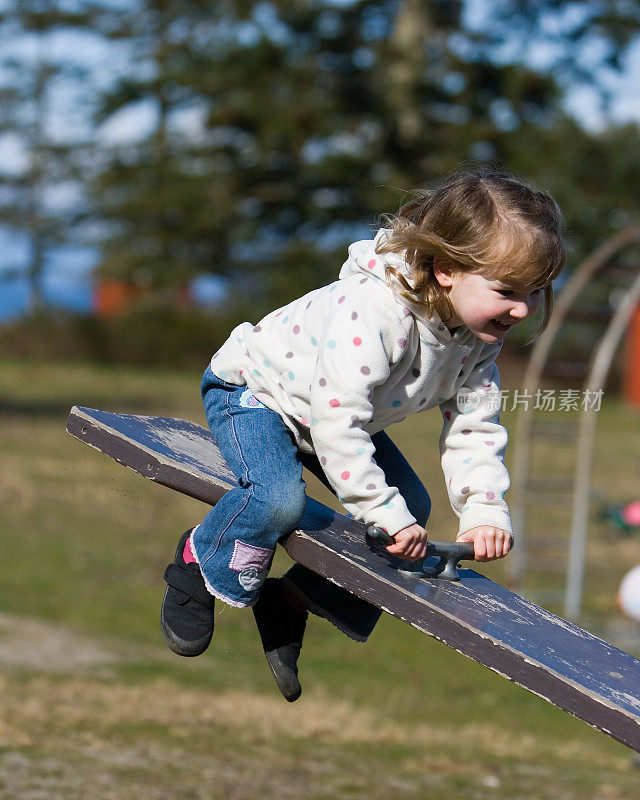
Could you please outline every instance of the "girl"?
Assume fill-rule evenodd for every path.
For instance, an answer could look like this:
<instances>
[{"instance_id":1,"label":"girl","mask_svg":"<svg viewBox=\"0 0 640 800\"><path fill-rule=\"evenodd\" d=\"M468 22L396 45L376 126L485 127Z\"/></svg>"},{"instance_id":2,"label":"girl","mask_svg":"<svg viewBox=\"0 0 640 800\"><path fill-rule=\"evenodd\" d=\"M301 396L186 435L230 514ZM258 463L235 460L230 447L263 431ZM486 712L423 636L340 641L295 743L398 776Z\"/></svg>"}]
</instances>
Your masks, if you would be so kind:
<instances>
[{"instance_id":1,"label":"girl","mask_svg":"<svg viewBox=\"0 0 640 800\"><path fill-rule=\"evenodd\" d=\"M183 534L167 571L161 623L164 637L173 652L191 657L204 651L212 638L214 597L234 606L252 606L267 659L283 697L292 702L301 694L297 666L308 610L329 620L350 637L365 642L382 612L296 563L282 578L266 579L278 540L299 525L305 506L304 466L330 486L348 512L363 523L382 527L396 539L387 552L413 561L425 556L429 493L383 429L413 413L439 406L444 419L439 450L452 509L460 519L458 541L473 541L476 561L500 559L510 550L511 523L504 495L510 483L503 461L508 434L499 423L495 405L482 400L500 393L495 360L511 327L533 314L544 301L541 329L547 324L552 304L552 284L565 262L560 212L552 198L501 172L466 172L453 175L435 190L417 193L371 240L353 243L337 281L314 291L263 318L257 325L241 323L211 360L201 386L207 419L215 440L238 481L197 527ZM458 406L458 397L476 400Z\"/></svg>"}]
</instances>

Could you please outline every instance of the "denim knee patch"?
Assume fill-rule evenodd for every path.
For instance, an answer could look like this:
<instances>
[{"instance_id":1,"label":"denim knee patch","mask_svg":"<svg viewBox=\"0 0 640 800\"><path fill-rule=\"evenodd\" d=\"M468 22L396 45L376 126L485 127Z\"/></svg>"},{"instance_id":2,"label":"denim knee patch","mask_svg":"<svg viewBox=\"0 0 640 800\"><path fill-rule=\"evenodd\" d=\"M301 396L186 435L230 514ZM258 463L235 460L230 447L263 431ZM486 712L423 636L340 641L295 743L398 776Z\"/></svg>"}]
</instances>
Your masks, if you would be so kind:
<instances>
[{"instance_id":1,"label":"denim knee patch","mask_svg":"<svg viewBox=\"0 0 640 800\"><path fill-rule=\"evenodd\" d=\"M275 550L246 543L237 538L235 542L229 568L238 573L238 581L244 590L252 592L261 587L267 577L275 551Z\"/></svg>"}]
</instances>

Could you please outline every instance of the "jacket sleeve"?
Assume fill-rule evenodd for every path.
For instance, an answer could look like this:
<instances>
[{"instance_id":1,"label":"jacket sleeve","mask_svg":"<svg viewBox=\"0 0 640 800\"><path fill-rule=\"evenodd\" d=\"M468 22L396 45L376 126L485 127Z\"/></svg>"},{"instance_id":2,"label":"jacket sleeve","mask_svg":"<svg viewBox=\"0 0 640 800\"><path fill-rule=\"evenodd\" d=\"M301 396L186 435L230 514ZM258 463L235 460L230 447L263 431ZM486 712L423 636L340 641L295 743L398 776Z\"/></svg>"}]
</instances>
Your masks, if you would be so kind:
<instances>
[{"instance_id":1,"label":"jacket sleeve","mask_svg":"<svg viewBox=\"0 0 640 800\"><path fill-rule=\"evenodd\" d=\"M442 466L451 505L459 520L459 535L477 526L490 525L512 532L509 511L504 496L509 487L509 476L504 463L504 456L508 438L506 429L498 422L501 398L499 375L495 360L500 349L500 345L488 347L485 355L472 371L456 396L441 404L440 408L443 415L443 427L439 443Z\"/></svg>"},{"instance_id":2,"label":"jacket sleeve","mask_svg":"<svg viewBox=\"0 0 640 800\"><path fill-rule=\"evenodd\" d=\"M393 534L416 521L396 487L388 485L384 473L374 460L375 448L370 435L364 427L373 417L373 397L376 387L388 381L392 365L402 359L411 322L388 304L372 302L370 295L362 300L352 296L336 307L325 325L322 339L318 342L319 352L311 389L311 435L315 450L324 471L338 498L350 514L367 525L377 524Z\"/></svg>"}]
</instances>

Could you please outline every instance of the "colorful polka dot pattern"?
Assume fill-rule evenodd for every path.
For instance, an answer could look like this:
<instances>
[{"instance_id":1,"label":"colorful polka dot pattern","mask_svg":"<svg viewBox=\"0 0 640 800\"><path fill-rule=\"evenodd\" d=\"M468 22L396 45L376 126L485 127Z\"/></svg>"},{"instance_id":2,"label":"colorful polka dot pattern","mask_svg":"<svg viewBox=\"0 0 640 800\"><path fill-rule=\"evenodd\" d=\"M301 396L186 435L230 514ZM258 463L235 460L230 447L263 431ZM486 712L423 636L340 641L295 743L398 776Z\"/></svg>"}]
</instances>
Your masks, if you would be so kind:
<instances>
[{"instance_id":1,"label":"colorful polka dot pattern","mask_svg":"<svg viewBox=\"0 0 640 800\"><path fill-rule=\"evenodd\" d=\"M478 361L479 349L471 357L471 346L464 347L460 338L441 336L447 327L440 322L432 328L421 326L419 315L406 306L397 307L394 325L382 328L371 303L358 305L359 299L377 297L384 262L378 256L361 260L359 270L353 267L348 282L338 281L273 313L256 325L237 329L244 335L234 337L236 347L246 348L246 373L265 386L277 386L295 408L299 428L313 429L313 442L324 442L321 463L336 486L344 486L339 492L347 504L356 491L367 494L369 508L372 499L379 498L381 523L398 513L399 504L389 497L386 482L377 479L372 469L378 469L371 457L371 444L363 436L362 423L371 421L371 405L358 415L358 390L367 403L375 403L375 415L387 414L389 421L398 420L409 414L454 400L442 411L446 429L459 437L458 451L444 470L456 513L472 514L474 508L503 505L500 483L491 472L492 449L503 443L500 434L476 428L473 416L465 415L463 426L457 423L454 396ZM487 371L475 386L475 391L491 391L496 387ZM386 386L379 381L392 353L391 367L396 379ZM334 433L326 439L328 430L337 431L344 416L349 435ZM337 321L333 328L325 325L327 309ZM309 413L308 399L314 398L313 413ZM229 369L228 377L232 382L234 373Z\"/></svg>"}]
</instances>

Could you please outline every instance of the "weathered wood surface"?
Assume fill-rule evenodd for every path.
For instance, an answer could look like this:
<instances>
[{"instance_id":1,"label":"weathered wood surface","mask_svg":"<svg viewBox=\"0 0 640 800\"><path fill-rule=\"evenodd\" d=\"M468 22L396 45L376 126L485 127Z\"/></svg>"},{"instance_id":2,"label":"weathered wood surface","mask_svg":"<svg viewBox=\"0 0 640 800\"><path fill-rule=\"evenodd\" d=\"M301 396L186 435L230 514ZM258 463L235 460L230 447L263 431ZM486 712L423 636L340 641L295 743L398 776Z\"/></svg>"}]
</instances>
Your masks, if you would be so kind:
<instances>
[{"instance_id":1,"label":"weathered wood surface","mask_svg":"<svg viewBox=\"0 0 640 800\"><path fill-rule=\"evenodd\" d=\"M364 526L310 499L300 529L289 536L284 546L293 559L579 718L640 752L640 660L524 599L474 571L462 568L458 584L408 574L398 569L399 562L366 545ZM169 418L137 416L73 407L66 427L69 433L148 478L212 505L236 482L206 430L191 422Z\"/></svg>"}]
</instances>

